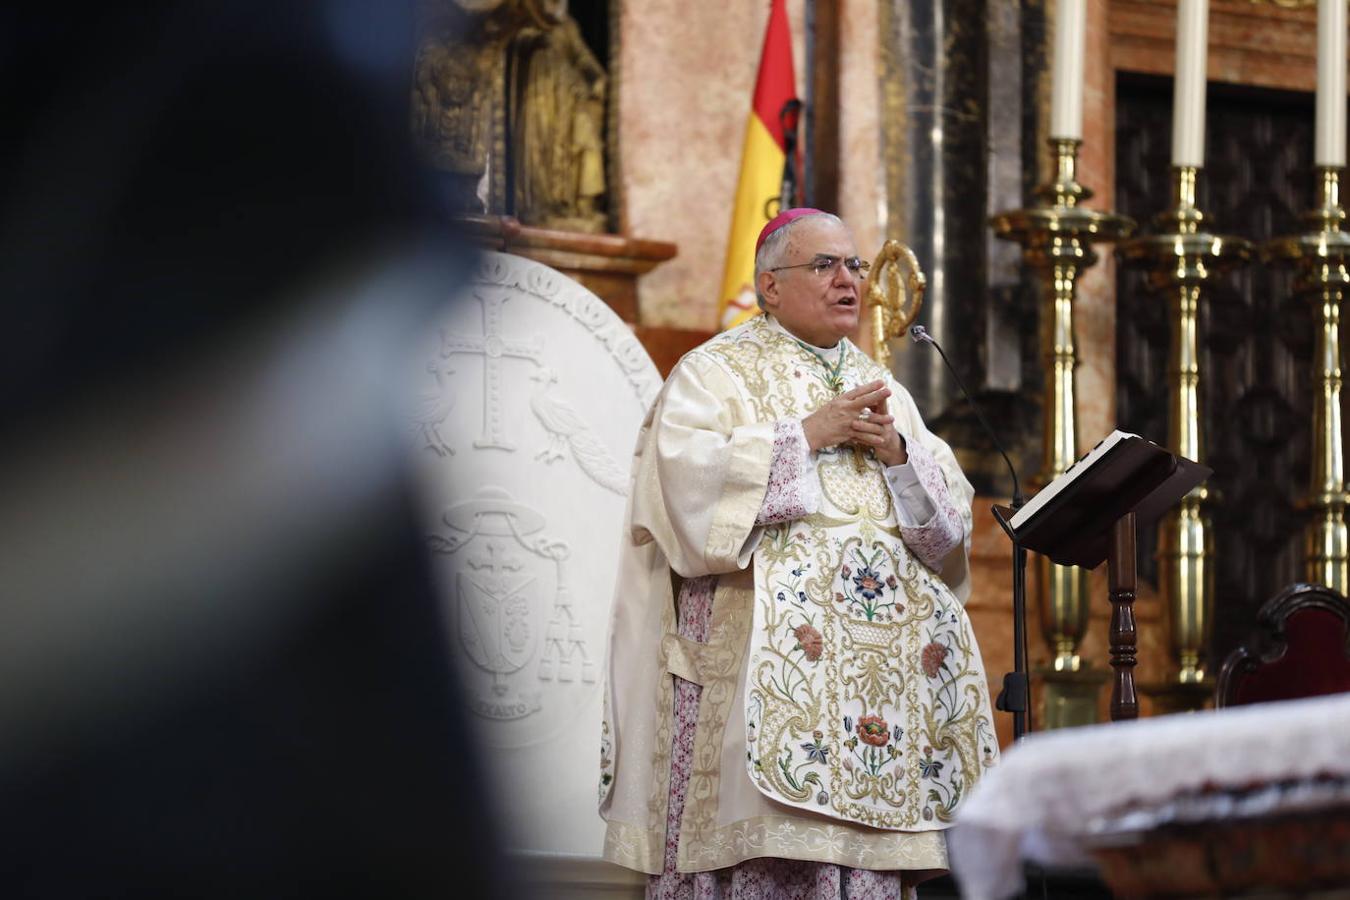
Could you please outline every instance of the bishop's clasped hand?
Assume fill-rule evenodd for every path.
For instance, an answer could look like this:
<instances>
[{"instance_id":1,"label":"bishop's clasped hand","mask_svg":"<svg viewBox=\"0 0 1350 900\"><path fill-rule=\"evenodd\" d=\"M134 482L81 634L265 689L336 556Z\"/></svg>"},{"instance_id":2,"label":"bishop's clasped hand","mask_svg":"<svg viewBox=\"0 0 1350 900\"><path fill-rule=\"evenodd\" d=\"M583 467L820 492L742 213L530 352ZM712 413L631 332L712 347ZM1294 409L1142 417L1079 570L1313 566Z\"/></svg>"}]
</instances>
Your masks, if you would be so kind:
<instances>
[{"instance_id":1,"label":"bishop's clasped hand","mask_svg":"<svg viewBox=\"0 0 1350 900\"><path fill-rule=\"evenodd\" d=\"M817 451L824 447L848 444L871 449L884 466L902 465L908 460L903 441L894 427L894 418L888 413L887 400L891 393L882 381L878 380L842 393L826 403L803 420L803 428L811 451Z\"/></svg>"}]
</instances>

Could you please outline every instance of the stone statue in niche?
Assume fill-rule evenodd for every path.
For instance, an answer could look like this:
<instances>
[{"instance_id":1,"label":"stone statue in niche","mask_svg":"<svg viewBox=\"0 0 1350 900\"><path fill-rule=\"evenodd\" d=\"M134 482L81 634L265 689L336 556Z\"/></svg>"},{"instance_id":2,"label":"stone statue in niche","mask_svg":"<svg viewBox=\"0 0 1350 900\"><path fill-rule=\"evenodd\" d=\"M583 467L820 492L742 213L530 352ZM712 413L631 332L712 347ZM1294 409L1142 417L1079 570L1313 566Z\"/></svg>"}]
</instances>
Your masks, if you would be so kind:
<instances>
[{"instance_id":1,"label":"stone statue in niche","mask_svg":"<svg viewBox=\"0 0 1350 900\"><path fill-rule=\"evenodd\" d=\"M603 231L606 218L600 208L605 191L603 128L607 79L604 69L586 45L575 23L566 18L548 30L527 30L516 43L521 73L517 125L512 143L515 153L516 215L525 223L582 231Z\"/></svg>"},{"instance_id":2,"label":"stone statue in niche","mask_svg":"<svg viewBox=\"0 0 1350 900\"><path fill-rule=\"evenodd\" d=\"M434 165L446 171L478 177L486 172L490 147L491 104L492 98L488 80L481 75L492 70L492 47L481 47L476 53L467 48L453 48L443 43L428 41L420 48L416 59L413 98L411 106L413 136Z\"/></svg>"},{"instance_id":3,"label":"stone statue in niche","mask_svg":"<svg viewBox=\"0 0 1350 900\"><path fill-rule=\"evenodd\" d=\"M526 224L582 232L603 232L606 226L605 123L608 76L567 11L565 0L428 0L414 68L412 134L426 162L449 177L454 198L464 212L513 215Z\"/></svg>"}]
</instances>

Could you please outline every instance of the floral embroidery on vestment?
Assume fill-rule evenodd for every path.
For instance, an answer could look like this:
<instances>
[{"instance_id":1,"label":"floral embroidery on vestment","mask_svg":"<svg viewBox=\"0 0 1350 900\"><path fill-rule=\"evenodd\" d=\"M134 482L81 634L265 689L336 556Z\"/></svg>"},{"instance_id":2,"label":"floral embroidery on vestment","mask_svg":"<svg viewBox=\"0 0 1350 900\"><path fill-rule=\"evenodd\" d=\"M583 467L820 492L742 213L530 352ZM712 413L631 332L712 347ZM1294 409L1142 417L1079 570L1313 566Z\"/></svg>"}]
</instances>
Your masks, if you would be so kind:
<instances>
[{"instance_id":1,"label":"floral embroidery on vestment","mask_svg":"<svg viewBox=\"0 0 1350 900\"><path fill-rule=\"evenodd\" d=\"M916 529L899 527L880 463L867 453L861 472L851 447L830 448L817 455L822 497L817 512L768 527L755 554L756 593L745 711L748 773L759 789L777 801L874 827L913 830L945 825L997 746L988 711L985 678L967 619L953 594L937 575L943 557L963 541L966 525L951 500L940 465L921 444L909 440L914 468L938 513ZM870 360L847 345L837 374L813 363L809 349L773 346L782 337L762 328L760 350L742 352L743 339L719 357L748 386L759 383L762 392L749 391L766 419L801 419L838 391L885 376ZM776 377L789 367L808 373L808 378ZM940 651L940 664L927 674Z\"/></svg>"}]
</instances>

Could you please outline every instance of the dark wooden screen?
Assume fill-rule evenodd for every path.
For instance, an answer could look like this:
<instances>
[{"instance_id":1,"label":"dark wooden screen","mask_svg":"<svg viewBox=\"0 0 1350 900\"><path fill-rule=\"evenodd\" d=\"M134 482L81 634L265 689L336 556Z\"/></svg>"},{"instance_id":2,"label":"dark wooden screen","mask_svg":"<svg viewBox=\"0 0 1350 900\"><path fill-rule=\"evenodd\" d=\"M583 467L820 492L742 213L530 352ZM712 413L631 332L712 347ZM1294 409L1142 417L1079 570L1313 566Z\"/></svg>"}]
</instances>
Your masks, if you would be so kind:
<instances>
[{"instance_id":1,"label":"dark wooden screen","mask_svg":"<svg viewBox=\"0 0 1350 900\"><path fill-rule=\"evenodd\" d=\"M1214 630L1209 663L1211 669L1247 635L1261 603L1301 576L1303 518L1297 503L1306 494L1310 461L1312 318L1304 303L1291 300L1289 274L1257 263L1221 280L1201 309L1202 415L1214 490L1215 576ZM1259 242L1299 229L1298 216L1312 205L1313 104L1311 95L1237 90L1211 84L1208 99L1206 162L1197 204L1214 219L1213 230ZM1119 427L1167 443L1169 310L1167 297L1147 292L1142 272L1121 268L1118 279L1117 396ZM1117 99L1117 209L1143 224L1172 203L1170 172L1171 80L1121 78ZM1141 572L1156 585L1156 531L1141 535Z\"/></svg>"}]
</instances>

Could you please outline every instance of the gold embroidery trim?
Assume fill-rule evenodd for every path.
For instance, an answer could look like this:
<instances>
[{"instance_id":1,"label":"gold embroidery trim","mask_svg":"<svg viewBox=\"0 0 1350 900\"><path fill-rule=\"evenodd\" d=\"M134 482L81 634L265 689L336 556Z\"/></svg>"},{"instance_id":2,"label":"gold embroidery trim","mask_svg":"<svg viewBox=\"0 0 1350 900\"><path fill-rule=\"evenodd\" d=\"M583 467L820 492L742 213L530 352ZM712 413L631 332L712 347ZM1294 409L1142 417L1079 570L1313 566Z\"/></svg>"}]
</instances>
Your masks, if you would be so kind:
<instances>
[{"instance_id":1,"label":"gold embroidery trim","mask_svg":"<svg viewBox=\"0 0 1350 900\"><path fill-rule=\"evenodd\" d=\"M703 677L700 673L700 659L704 645L673 634L666 634L662 641L662 651L666 659L666 671L692 683L700 685L704 684Z\"/></svg>"},{"instance_id":2,"label":"gold embroidery trim","mask_svg":"<svg viewBox=\"0 0 1350 900\"><path fill-rule=\"evenodd\" d=\"M684 872L706 871L738 864L748 859L768 857L824 862L855 868L879 870L920 870L949 868L945 832L880 832L842 822L819 822L798 817L780 816L760 816L739 821L715 830L686 855L683 841L677 870Z\"/></svg>"},{"instance_id":3,"label":"gold embroidery trim","mask_svg":"<svg viewBox=\"0 0 1350 900\"><path fill-rule=\"evenodd\" d=\"M682 859L689 847L701 845L707 832L714 827L718 815L720 782L722 775L721 757L728 717L737 691L737 682L752 620L753 576L740 575L721 578L714 595L708 643L701 648L699 672L704 681L695 728L693 755L680 834L679 854ZM749 582L749 587L728 582Z\"/></svg>"}]
</instances>

